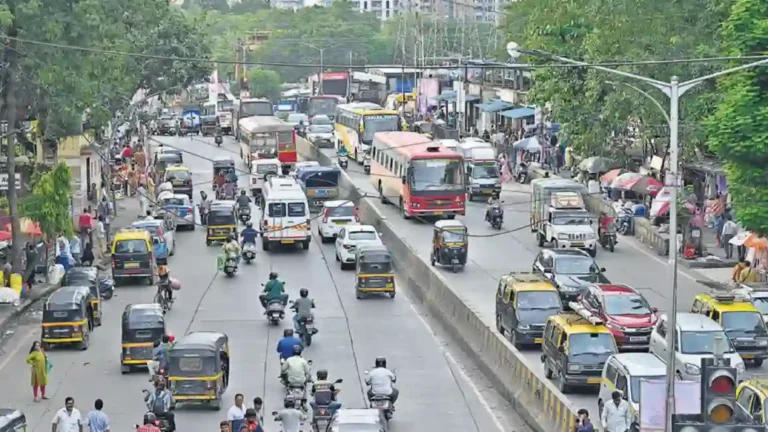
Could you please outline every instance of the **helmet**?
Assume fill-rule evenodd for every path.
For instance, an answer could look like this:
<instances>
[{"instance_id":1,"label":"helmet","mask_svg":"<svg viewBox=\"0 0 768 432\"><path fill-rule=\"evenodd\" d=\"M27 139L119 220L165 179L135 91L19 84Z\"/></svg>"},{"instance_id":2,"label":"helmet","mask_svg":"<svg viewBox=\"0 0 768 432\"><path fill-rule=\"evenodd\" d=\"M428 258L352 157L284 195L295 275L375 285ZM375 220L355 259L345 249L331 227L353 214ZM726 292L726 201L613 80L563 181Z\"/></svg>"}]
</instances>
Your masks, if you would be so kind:
<instances>
[{"instance_id":1,"label":"helmet","mask_svg":"<svg viewBox=\"0 0 768 432\"><path fill-rule=\"evenodd\" d=\"M249 221L247 222L246 223L246 227L248 228L252 228L252 223L253 222Z\"/></svg>"},{"instance_id":2,"label":"helmet","mask_svg":"<svg viewBox=\"0 0 768 432\"><path fill-rule=\"evenodd\" d=\"M234 235L230 234L229 234L226 241L231 242L235 240Z\"/></svg>"},{"instance_id":3,"label":"helmet","mask_svg":"<svg viewBox=\"0 0 768 432\"><path fill-rule=\"evenodd\" d=\"M308 289L304 288L301 288L300 291L300 296L304 298L306 298L308 295Z\"/></svg>"},{"instance_id":4,"label":"helmet","mask_svg":"<svg viewBox=\"0 0 768 432\"><path fill-rule=\"evenodd\" d=\"M145 413L143 421L144 425L153 424L156 422L156 415L152 412L149 412Z\"/></svg>"},{"instance_id":5,"label":"helmet","mask_svg":"<svg viewBox=\"0 0 768 432\"><path fill-rule=\"evenodd\" d=\"M276 272L270 272L269 277L270 280L274 280L277 279L278 275Z\"/></svg>"},{"instance_id":6,"label":"helmet","mask_svg":"<svg viewBox=\"0 0 768 432\"><path fill-rule=\"evenodd\" d=\"M157 271L159 276L164 276L168 274L169 273L168 268L166 265L162 265L158 267L158 271Z\"/></svg>"},{"instance_id":7,"label":"helmet","mask_svg":"<svg viewBox=\"0 0 768 432\"><path fill-rule=\"evenodd\" d=\"M387 364L387 361L385 357L377 357L375 360L375 367L378 368L386 368Z\"/></svg>"},{"instance_id":8,"label":"helmet","mask_svg":"<svg viewBox=\"0 0 768 432\"><path fill-rule=\"evenodd\" d=\"M294 345L293 350L293 355L296 356L300 356L303 350L304 349L300 346L302 345Z\"/></svg>"},{"instance_id":9,"label":"helmet","mask_svg":"<svg viewBox=\"0 0 768 432\"><path fill-rule=\"evenodd\" d=\"M241 195L245 195L246 193L246 192L244 189L240 191L240 193Z\"/></svg>"},{"instance_id":10,"label":"helmet","mask_svg":"<svg viewBox=\"0 0 768 432\"><path fill-rule=\"evenodd\" d=\"M169 333L168 336L168 341L169 343L173 343L175 340L175 336L171 333Z\"/></svg>"},{"instance_id":11,"label":"helmet","mask_svg":"<svg viewBox=\"0 0 768 432\"><path fill-rule=\"evenodd\" d=\"M284 337L289 337L293 336L294 332L294 330L289 328L285 329L284 330Z\"/></svg>"},{"instance_id":12,"label":"helmet","mask_svg":"<svg viewBox=\"0 0 768 432\"><path fill-rule=\"evenodd\" d=\"M319 369L316 374L318 380L327 380L328 376L328 371L324 369Z\"/></svg>"}]
</instances>

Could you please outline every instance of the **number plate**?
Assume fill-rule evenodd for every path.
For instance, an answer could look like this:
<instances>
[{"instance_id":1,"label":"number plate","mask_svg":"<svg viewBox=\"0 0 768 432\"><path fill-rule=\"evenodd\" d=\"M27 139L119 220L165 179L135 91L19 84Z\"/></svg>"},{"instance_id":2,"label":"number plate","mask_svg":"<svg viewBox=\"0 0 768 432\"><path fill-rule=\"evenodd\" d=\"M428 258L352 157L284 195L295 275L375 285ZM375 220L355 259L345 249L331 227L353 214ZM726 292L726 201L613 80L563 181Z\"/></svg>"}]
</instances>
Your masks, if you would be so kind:
<instances>
[{"instance_id":1,"label":"number plate","mask_svg":"<svg viewBox=\"0 0 768 432\"><path fill-rule=\"evenodd\" d=\"M598 384L601 382L601 378L588 378L587 381L588 384Z\"/></svg>"},{"instance_id":2,"label":"number plate","mask_svg":"<svg viewBox=\"0 0 768 432\"><path fill-rule=\"evenodd\" d=\"M436 215L441 215L444 213L441 211L437 211L433 213Z\"/></svg>"},{"instance_id":3,"label":"number plate","mask_svg":"<svg viewBox=\"0 0 768 432\"><path fill-rule=\"evenodd\" d=\"M578 247L584 247L584 243L582 242L573 242L572 244L571 242L571 247L577 248Z\"/></svg>"},{"instance_id":4,"label":"number plate","mask_svg":"<svg viewBox=\"0 0 768 432\"><path fill-rule=\"evenodd\" d=\"M124 268L137 268L139 267L139 263L131 262L130 263L126 263L124 264Z\"/></svg>"},{"instance_id":5,"label":"number plate","mask_svg":"<svg viewBox=\"0 0 768 432\"><path fill-rule=\"evenodd\" d=\"M384 407L386 406L388 402L385 400L375 400L377 401L373 401L372 405L375 407Z\"/></svg>"},{"instance_id":6,"label":"number plate","mask_svg":"<svg viewBox=\"0 0 768 432\"><path fill-rule=\"evenodd\" d=\"M755 355L751 354L743 354L741 355L742 359L754 359L755 357Z\"/></svg>"},{"instance_id":7,"label":"number plate","mask_svg":"<svg viewBox=\"0 0 768 432\"><path fill-rule=\"evenodd\" d=\"M485 194L490 194L494 191L488 190L483 190L482 193Z\"/></svg>"},{"instance_id":8,"label":"number plate","mask_svg":"<svg viewBox=\"0 0 768 432\"><path fill-rule=\"evenodd\" d=\"M284 244L293 244L296 242L293 240L282 240L281 243Z\"/></svg>"},{"instance_id":9,"label":"number plate","mask_svg":"<svg viewBox=\"0 0 768 432\"><path fill-rule=\"evenodd\" d=\"M643 342L647 341L647 338L645 337L630 337L629 340L631 342Z\"/></svg>"},{"instance_id":10,"label":"number plate","mask_svg":"<svg viewBox=\"0 0 768 432\"><path fill-rule=\"evenodd\" d=\"M178 181L173 181L173 184L176 185L183 185L184 183L184 181L176 180Z\"/></svg>"},{"instance_id":11,"label":"number plate","mask_svg":"<svg viewBox=\"0 0 768 432\"><path fill-rule=\"evenodd\" d=\"M334 224L339 225L345 225L349 222L345 221L335 221Z\"/></svg>"},{"instance_id":12,"label":"number plate","mask_svg":"<svg viewBox=\"0 0 768 432\"><path fill-rule=\"evenodd\" d=\"M534 341L535 344L542 344L543 342L543 338L535 338Z\"/></svg>"}]
</instances>

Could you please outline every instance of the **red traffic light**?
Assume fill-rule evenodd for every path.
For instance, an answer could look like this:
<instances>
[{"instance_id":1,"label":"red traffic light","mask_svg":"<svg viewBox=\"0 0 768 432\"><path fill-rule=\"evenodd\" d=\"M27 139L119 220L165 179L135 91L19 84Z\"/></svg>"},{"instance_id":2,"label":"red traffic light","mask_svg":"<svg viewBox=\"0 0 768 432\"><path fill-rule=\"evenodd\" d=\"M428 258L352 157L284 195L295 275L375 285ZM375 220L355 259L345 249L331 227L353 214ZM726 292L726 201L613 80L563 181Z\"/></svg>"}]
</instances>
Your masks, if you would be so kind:
<instances>
[{"instance_id":1,"label":"red traffic light","mask_svg":"<svg viewBox=\"0 0 768 432\"><path fill-rule=\"evenodd\" d=\"M720 394L726 394L735 392L736 384L730 376L726 375L720 375L713 379L710 384L710 390L715 393Z\"/></svg>"}]
</instances>

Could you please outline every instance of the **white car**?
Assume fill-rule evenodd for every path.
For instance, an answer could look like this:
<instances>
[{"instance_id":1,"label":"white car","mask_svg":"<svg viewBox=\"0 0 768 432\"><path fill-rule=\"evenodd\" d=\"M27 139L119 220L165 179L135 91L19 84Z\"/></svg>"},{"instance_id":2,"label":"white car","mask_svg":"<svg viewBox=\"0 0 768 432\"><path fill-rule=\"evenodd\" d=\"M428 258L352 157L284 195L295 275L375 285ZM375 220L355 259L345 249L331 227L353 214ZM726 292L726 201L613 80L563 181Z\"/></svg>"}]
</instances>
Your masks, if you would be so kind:
<instances>
[{"instance_id":1,"label":"white car","mask_svg":"<svg viewBox=\"0 0 768 432\"><path fill-rule=\"evenodd\" d=\"M678 313L676 322L677 330L677 345L675 349L675 366L677 377L687 381L701 381L701 364L703 358L713 358L718 340L724 350L723 356L731 361L731 366L736 368L740 377L744 377L745 367L743 360L736 351L720 325L704 315L696 313ZM669 349L666 338L669 330L668 325L668 318L665 313L660 318L651 335L650 346L650 352L666 362L669 354Z\"/></svg>"},{"instance_id":2,"label":"white car","mask_svg":"<svg viewBox=\"0 0 768 432\"><path fill-rule=\"evenodd\" d=\"M321 212L322 217L318 226L318 233L322 243L337 237L343 227L354 224L359 224L360 221L358 217L356 208L354 203L349 201L334 200L324 202Z\"/></svg>"},{"instance_id":3,"label":"white car","mask_svg":"<svg viewBox=\"0 0 768 432\"><path fill-rule=\"evenodd\" d=\"M174 215L174 220L177 227L184 227L191 230L195 230L195 213L191 202L189 196L182 194L169 194L167 195L163 195L158 201L162 214L171 211Z\"/></svg>"},{"instance_id":4,"label":"white car","mask_svg":"<svg viewBox=\"0 0 768 432\"><path fill-rule=\"evenodd\" d=\"M299 169L303 168L304 167L315 167L320 166L319 162L315 161L297 161L293 166L289 172L289 175L295 177Z\"/></svg>"},{"instance_id":5,"label":"white car","mask_svg":"<svg viewBox=\"0 0 768 432\"><path fill-rule=\"evenodd\" d=\"M378 232L373 226L356 224L343 227L337 235L335 246L336 252L336 260L340 262L340 266L342 270L346 268L350 264L354 265L356 261L356 247L363 244L368 244L383 245Z\"/></svg>"},{"instance_id":6,"label":"white car","mask_svg":"<svg viewBox=\"0 0 768 432\"><path fill-rule=\"evenodd\" d=\"M611 355L606 362L603 370L598 399L598 419L602 417L604 406L612 400L612 393L617 390L621 392L632 409L633 422L638 422L637 414L640 410L640 379L655 380L664 380L666 376L666 364L656 356L650 353L636 352L638 353L622 353ZM607 425L602 424L603 431Z\"/></svg>"}]
</instances>

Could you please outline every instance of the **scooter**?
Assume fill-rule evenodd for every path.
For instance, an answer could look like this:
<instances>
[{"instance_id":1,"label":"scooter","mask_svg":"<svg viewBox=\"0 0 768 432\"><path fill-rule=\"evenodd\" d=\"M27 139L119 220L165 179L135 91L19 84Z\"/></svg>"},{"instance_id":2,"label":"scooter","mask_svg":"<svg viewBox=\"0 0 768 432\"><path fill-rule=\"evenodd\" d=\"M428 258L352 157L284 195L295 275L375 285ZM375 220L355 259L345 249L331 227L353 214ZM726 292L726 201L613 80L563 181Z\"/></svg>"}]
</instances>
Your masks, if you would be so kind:
<instances>
[{"instance_id":1,"label":"scooter","mask_svg":"<svg viewBox=\"0 0 768 432\"><path fill-rule=\"evenodd\" d=\"M104 276L99 279L99 289L101 298L107 300L111 299L114 295L114 281L111 277Z\"/></svg>"},{"instance_id":2,"label":"scooter","mask_svg":"<svg viewBox=\"0 0 768 432\"><path fill-rule=\"evenodd\" d=\"M289 385L282 374L280 377L281 382L285 387L286 393L284 399L284 405L288 400L293 401L294 407L299 408L306 413L307 410L307 397L306 388L313 383L309 381L301 385ZM311 366L313 362L307 359L307 363ZM281 360L281 366L284 361L286 360Z\"/></svg>"},{"instance_id":3,"label":"scooter","mask_svg":"<svg viewBox=\"0 0 768 432\"><path fill-rule=\"evenodd\" d=\"M317 334L319 331L315 326L313 317L307 317L299 320L299 329L298 333L300 338L304 344L305 347L309 347L312 343L312 339L313 335Z\"/></svg>"},{"instance_id":4,"label":"scooter","mask_svg":"<svg viewBox=\"0 0 768 432\"><path fill-rule=\"evenodd\" d=\"M486 215L486 221L490 222L491 226L495 229L500 230L502 226L503 220L503 210L500 204L494 204L488 211Z\"/></svg>"},{"instance_id":5,"label":"scooter","mask_svg":"<svg viewBox=\"0 0 768 432\"><path fill-rule=\"evenodd\" d=\"M348 156L346 155L339 155L338 158L338 164L341 168L346 170L348 166Z\"/></svg>"},{"instance_id":6,"label":"scooter","mask_svg":"<svg viewBox=\"0 0 768 432\"><path fill-rule=\"evenodd\" d=\"M386 420L389 421L393 416L395 408L389 396L387 395L374 395L370 399L370 408L379 410L383 413ZM393 374L396 374L396 370L392 370ZM366 376L370 371L365 371Z\"/></svg>"},{"instance_id":7,"label":"scooter","mask_svg":"<svg viewBox=\"0 0 768 432\"><path fill-rule=\"evenodd\" d=\"M234 275L237 270L237 258L235 257L227 257L225 262L224 269L223 269L226 276L230 277L234 276Z\"/></svg>"},{"instance_id":8,"label":"scooter","mask_svg":"<svg viewBox=\"0 0 768 432\"><path fill-rule=\"evenodd\" d=\"M250 207L249 207L244 206L239 208L237 212L239 217L239 220L243 223L250 221L251 217L251 211Z\"/></svg>"},{"instance_id":9,"label":"scooter","mask_svg":"<svg viewBox=\"0 0 768 432\"><path fill-rule=\"evenodd\" d=\"M242 250L242 257L247 264L250 264L253 259L254 261L256 254L256 245L253 243L244 243Z\"/></svg>"},{"instance_id":10,"label":"scooter","mask_svg":"<svg viewBox=\"0 0 768 432\"><path fill-rule=\"evenodd\" d=\"M371 170L371 159L370 155L366 154L363 161L364 170L366 174L370 174Z\"/></svg>"},{"instance_id":11,"label":"scooter","mask_svg":"<svg viewBox=\"0 0 768 432\"><path fill-rule=\"evenodd\" d=\"M618 232L623 235L627 235L631 230L632 219L634 215L631 210L623 207L620 210L618 217Z\"/></svg>"}]
</instances>

